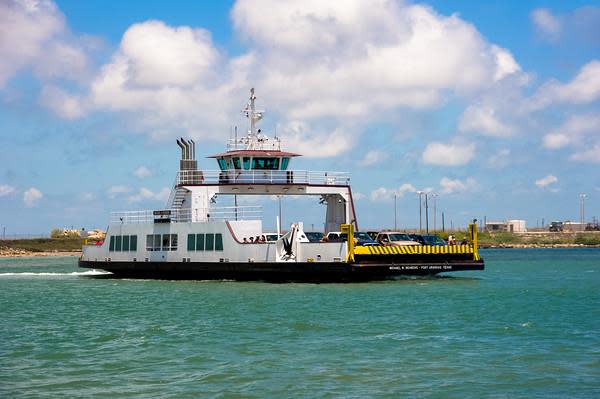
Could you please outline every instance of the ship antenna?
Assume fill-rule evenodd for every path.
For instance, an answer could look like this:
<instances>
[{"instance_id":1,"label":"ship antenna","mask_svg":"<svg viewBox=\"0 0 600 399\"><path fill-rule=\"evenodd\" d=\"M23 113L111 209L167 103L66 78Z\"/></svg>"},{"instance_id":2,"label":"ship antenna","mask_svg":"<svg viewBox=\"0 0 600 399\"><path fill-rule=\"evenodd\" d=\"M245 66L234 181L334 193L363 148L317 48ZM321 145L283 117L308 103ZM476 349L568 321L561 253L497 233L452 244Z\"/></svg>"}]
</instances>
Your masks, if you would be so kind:
<instances>
[{"instance_id":1,"label":"ship antenna","mask_svg":"<svg viewBox=\"0 0 600 399\"><path fill-rule=\"evenodd\" d=\"M251 88L250 93L251 94L248 102L246 106L242 111L246 117L250 119L250 142L254 143L257 138L256 127L256 123L262 119L264 111L257 111L255 106L255 102L256 98L254 88Z\"/></svg>"}]
</instances>

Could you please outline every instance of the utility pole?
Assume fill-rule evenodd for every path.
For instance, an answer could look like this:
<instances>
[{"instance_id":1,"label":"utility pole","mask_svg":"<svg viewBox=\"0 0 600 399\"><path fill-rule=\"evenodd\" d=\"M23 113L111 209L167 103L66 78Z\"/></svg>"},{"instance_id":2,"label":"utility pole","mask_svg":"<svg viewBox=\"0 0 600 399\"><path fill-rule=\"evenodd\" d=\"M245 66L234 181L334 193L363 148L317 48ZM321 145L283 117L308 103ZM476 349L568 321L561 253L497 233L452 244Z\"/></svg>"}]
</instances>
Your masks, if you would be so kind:
<instances>
[{"instance_id":1,"label":"utility pole","mask_svg":"<svg viewBox=\"0 0 600 399\"><path fill-rule=\"evenodd\" d=\"M417 191L418 196L419 200L419 233L423 232L422 231L422 194L425 192L423 191Z\"/></svg>"},{"instance_id":2,"label":"utility pole","mask_svg":"<svg viewBox=\"0 0 600 399\"><path fill-rule=\"evenodd\" d=\"M279 232L282 232L281 225L282 227L282 214L281 199L281 195L279 195L278 198L279 216L279 221L278 219L279 227Z\"/></svg>"},{"instance_id":3,"label":"utility pole","mask_svg":"<svg viewBox=\"0 0 600 399\"><path fill-rule=\"evenodd\" d=\"M428 193L425 193L425 201L426 219L426 232L428 235L429 231L429 222L428 205Z\"/></svg>"},{"instance_id":4,"label":"utility pole","mask_svg":"<svg viewBox=\"0 0 600 399\"><path fill-rule=\"evenodd\" d=\"M432 195L434 203L434 207L433 224L433 230L436 231L437 231L437 224L436 220L437 216L437 199L438 195L437 193L433 193Z\"/></svg>"},{"instance_id":5,"label":"utility pole","mask_svg":"<svg viewBox=\"0 0 600 399\"><path fill-rule=\"evenodd\" d=\"M394 194L394 230L397 230L397 194Z\"/></svg>"},{"instance_id":6,"label":"utility pole","mask_svg":"<svg viewBox=\"0 0 600 399\"><path fill-rule=\"evenodd\" d=\"M444 212L441 213L442 219L442 232L445 232L445 216Z\"/></svg>"},{"instance_id":7,"label":"utility pole","mask_svg":"<svg viewBox=\"0 0 600 399\"><path fill-rule=\"evenodd\" d=\"M585 202L586 194L582 193L580 195L580 227L581 231L585 230L585 225L584 227L585 221Z\"/></svg>"}]
</instances>

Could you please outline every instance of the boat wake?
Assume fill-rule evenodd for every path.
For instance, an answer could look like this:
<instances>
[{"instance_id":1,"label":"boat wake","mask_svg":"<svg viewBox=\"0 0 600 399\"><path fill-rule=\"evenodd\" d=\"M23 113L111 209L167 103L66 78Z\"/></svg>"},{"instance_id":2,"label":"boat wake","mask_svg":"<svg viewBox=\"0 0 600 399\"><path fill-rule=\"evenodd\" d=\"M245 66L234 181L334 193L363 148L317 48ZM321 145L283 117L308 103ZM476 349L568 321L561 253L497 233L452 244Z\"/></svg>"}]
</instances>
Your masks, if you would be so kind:
<instances>
[{"instance_id":1,"label":"boat wake","mask_svg":"<svg viewBox=\"0 0 600 399\"><path fill-rule=\"evenodd\" d=\"M103 271L93 270L89 270L91 271L77 272L64 273L56 272L14 272L0 273L0 278L5 277L66 277L94 276L109 275L113 273Z\"/></svg>"}]
</instances>

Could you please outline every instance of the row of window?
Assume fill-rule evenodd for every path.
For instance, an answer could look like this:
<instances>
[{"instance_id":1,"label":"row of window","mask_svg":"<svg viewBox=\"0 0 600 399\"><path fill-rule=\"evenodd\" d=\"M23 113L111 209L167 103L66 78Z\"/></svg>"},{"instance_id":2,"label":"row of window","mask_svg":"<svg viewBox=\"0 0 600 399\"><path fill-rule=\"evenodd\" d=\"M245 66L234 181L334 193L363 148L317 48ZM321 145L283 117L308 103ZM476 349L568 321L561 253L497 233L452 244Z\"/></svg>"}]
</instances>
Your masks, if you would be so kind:
<instances>
[{"instance_id":1,"label":"row of window","mask_svg":"<svg viewBox=\"0 0 600 399\"><path fill-rule=\"evenodd\" d=\"M110 236L109 247L109 251L120 252L137 251L137 235L122 235L124 236L118 235L120 236Z\"/></svg>"},{"instance_id":2,"label":"row of window","mask_svg":"<svg viewBox=\"0 0 600 399\"><path fill-rule=\"evenodd\" d=\"M281 158L281 169L280 168L280 158L242 157L232 157L229 161L229 165L227 160L223 158L218 158L218 162L221 169L222 170L234 169L239 170L243 168L244 170L285 170L287 169L290 158L286 157Z\"/></svg>"},{"instance_id":3,"label":"row of window","mask_svg":"<svg viewBox=\"0 0 600 399\"><path fill-rule=\"evenodd\" d=\"M188 234L187 241L187 247L188 251L223 251L223 241L222 234L219 233L215 234Z\"/></svg>"},{"instance_id":4,"label":"row of window","mask_svg":"<svg viewBox=\"0 0 600 399\"><path fill-rule=\"evenodd\" d=\"M187 247L188 251L223 251L223 238L221 233L213 234L188 234L187 241ZM148 234L146 240L146 251L176 251L178 246L178 234ZM109 247L109 252L120 252L137 251L137 235L118 235L116 236L110 236Z\"/></svg>"},{"instance_id":5,"label":"row of window","mask_svg":"<svg viewBox=\"0 0 600 399\"><path fill-rule=\"evenodd\" d=\"M176 251L178 244L178 238L177 234L148 234L146 241L146 251Z\"/></svg>"}]
</instances>

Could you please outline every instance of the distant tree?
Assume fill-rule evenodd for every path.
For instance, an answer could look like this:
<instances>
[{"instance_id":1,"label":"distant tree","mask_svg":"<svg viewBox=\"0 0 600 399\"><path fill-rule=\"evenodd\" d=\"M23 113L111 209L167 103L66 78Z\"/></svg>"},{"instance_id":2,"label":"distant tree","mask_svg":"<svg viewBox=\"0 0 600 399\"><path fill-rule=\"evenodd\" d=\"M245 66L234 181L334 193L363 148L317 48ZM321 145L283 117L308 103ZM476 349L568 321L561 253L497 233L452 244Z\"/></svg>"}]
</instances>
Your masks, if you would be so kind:
<instances>
[{"instance_id":1,"label":"distant tree","mask_svg":"<svg viewBox=\"0 0 600 399\"><path fill-rule=\"evenodd\" d=\"M62 229L54 228L56 229L52 229L51 234L51 238L60 238L64 237L64 230Z\"/></svg>"}]
</instances>

